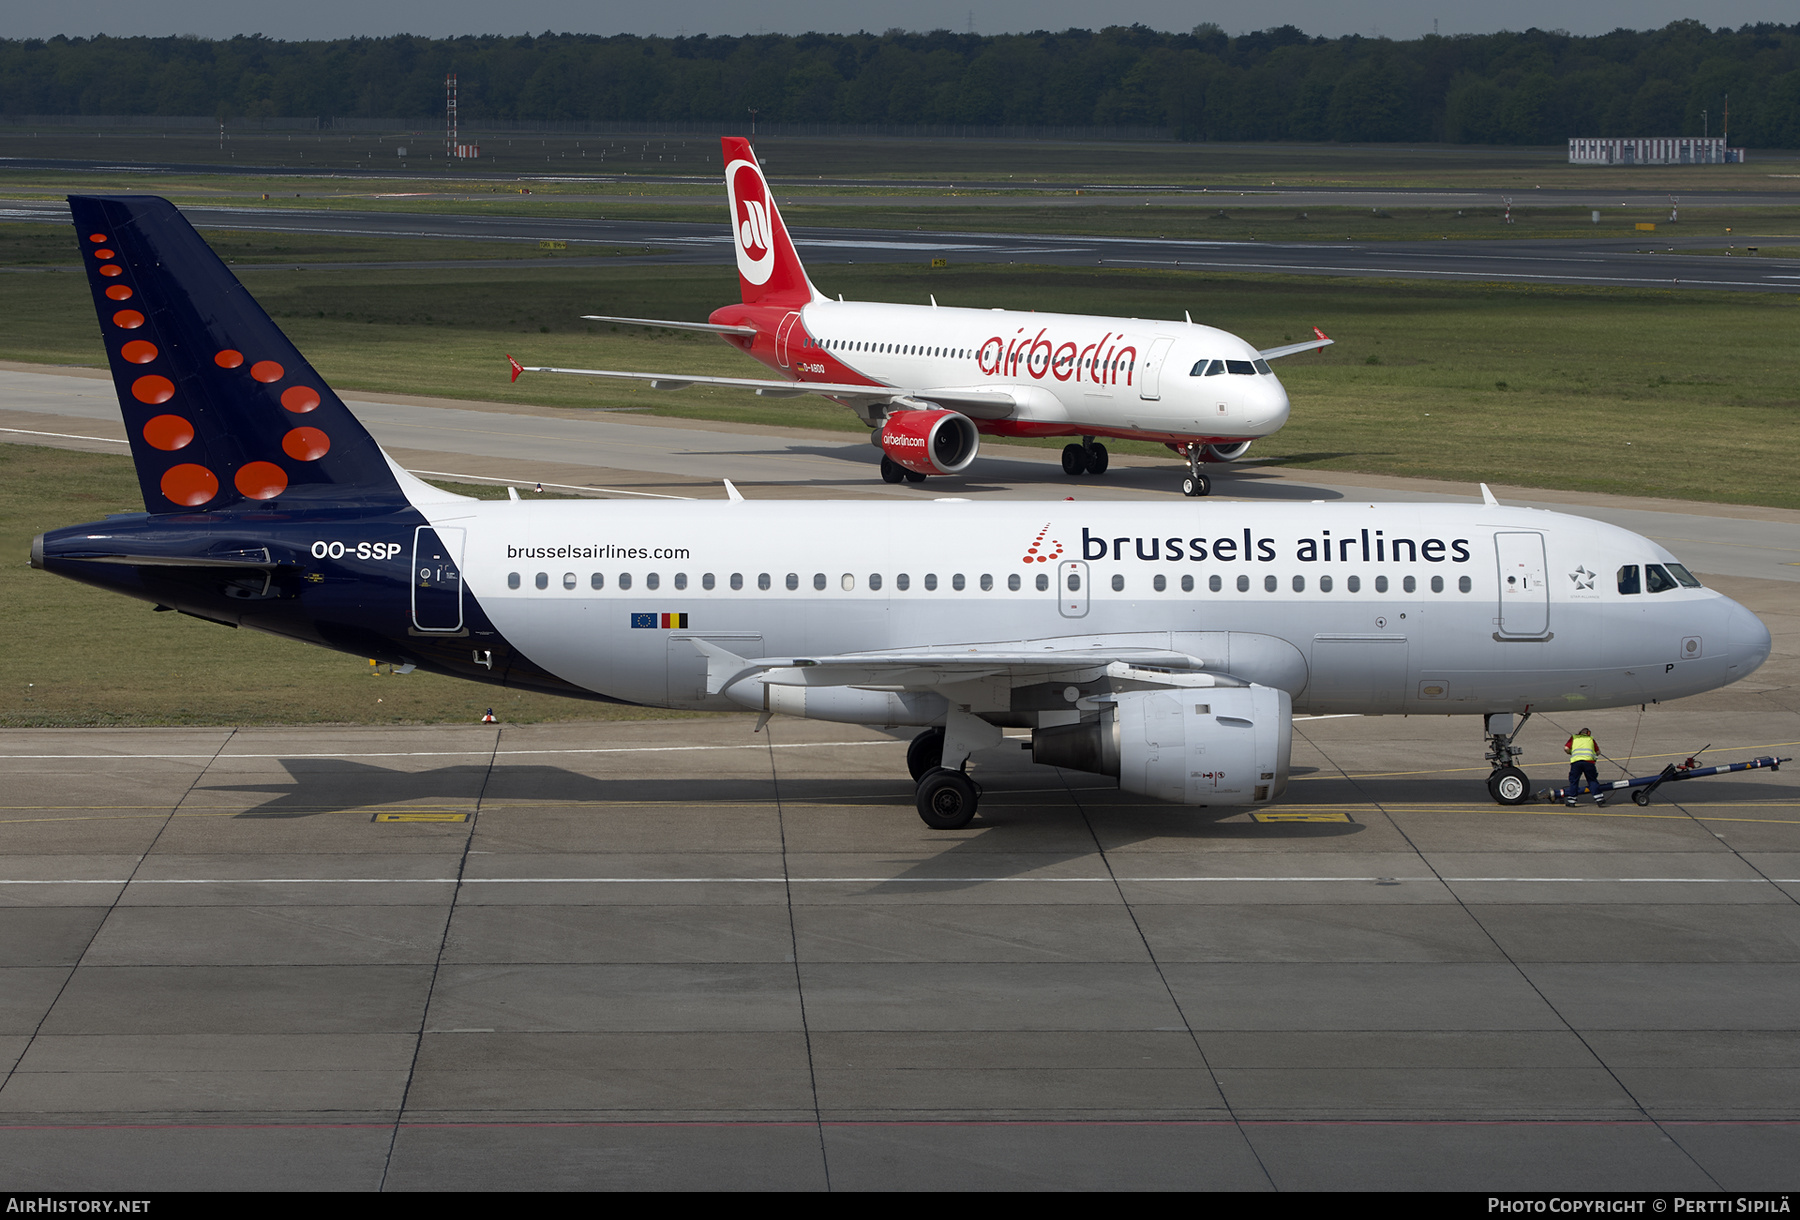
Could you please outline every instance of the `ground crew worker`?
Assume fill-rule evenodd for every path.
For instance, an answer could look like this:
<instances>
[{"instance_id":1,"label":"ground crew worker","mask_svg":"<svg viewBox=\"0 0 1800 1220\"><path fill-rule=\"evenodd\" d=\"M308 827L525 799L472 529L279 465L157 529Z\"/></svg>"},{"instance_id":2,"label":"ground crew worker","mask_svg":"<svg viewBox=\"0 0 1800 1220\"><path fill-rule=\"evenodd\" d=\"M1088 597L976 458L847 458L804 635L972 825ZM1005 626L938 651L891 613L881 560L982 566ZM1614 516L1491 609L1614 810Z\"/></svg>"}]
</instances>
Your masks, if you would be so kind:
<instances>
[{"instance_id":1,"label":"ground crew worker","mask_svg":"<svg viewBox=\"0 0 1800 1220\"><path fill-rule=\"evenodd\" d=\"M1590 787L1597 785L1597 770L1595 761L1599 753L1596 741L1588 728L1583 727L1565 742L1564 750L1570 757L1570 770L1565 805L1572 807L1576 805L1581 783L1584 778ZM1606 802L1605 792L1595 791L1593 800L1597 806L1603 806Z\"/></svg>"}]
</instances>

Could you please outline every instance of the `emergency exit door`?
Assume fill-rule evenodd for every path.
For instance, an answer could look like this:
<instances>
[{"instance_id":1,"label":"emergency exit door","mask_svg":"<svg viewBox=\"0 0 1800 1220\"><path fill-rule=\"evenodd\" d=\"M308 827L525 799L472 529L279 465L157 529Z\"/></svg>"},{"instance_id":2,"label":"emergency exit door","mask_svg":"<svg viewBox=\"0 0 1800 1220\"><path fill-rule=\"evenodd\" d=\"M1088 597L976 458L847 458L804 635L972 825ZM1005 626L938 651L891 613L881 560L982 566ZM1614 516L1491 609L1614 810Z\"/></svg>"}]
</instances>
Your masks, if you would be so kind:
<instances>
[{"instance_id":1,"label":"emergency exit door","mask_svg":"<svg viewBox=\"0 0 1800 1220\"><path fill-rule=\"evenodd\" d=\"M1542 637L1548 633L1549 590L1543 536L1536 532L1502 532L1495 535L1499 582L1499 635L1514 637Z\"/></svg>"},{"instance_id":2,"label":"emergency exit door","mask_svg":"<svg viewBox=\"0 0 1800 1220\"><path fill-rule=\"evenodd\" d=\"M1059 598L1059 609L1063 617L1076 618L1085 617L1089 608L1088 564L1078 561L1063 561L1058 566L1055 591Z\"/></svg>"}]
</instances>

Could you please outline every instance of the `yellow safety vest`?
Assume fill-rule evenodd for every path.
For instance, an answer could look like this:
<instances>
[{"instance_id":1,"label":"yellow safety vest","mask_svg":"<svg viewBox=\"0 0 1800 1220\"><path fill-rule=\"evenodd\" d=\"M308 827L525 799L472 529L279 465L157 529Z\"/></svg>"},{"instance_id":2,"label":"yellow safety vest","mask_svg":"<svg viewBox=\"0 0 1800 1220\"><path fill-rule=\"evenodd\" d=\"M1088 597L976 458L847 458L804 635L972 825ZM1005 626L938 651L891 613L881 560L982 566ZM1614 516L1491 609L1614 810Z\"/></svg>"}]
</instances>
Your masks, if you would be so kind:
<instances>
[{"instance_id":1,"label":"yellow safety vest","mask_svg":"<svg viewBox=\"0 0 1800 1220\"><path fill-rule=\"evenodd\" d=\"M1570 756L1572 762L1594 762L1597 756L1597 747L1594 739L1590 736L1577 735L1572 738Z\"/></svg>"}]
</instances>

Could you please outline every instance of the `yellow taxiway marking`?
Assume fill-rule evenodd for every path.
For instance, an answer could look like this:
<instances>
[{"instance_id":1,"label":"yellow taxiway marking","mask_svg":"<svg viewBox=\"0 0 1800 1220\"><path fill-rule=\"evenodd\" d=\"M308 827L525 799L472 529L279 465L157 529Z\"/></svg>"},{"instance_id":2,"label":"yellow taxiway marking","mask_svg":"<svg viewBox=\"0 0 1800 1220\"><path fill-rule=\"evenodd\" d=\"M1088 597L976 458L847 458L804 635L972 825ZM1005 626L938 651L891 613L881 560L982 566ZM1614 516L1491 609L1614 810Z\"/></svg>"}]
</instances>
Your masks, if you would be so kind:
<instances>
[{"instance_id":1,"label":"yellow taxiway marking","mask_svg":"<svg viewBox=\"0 0 1800 1220\"><path fill-rule=\"evenodd\" d=\"M1255 811L1251 815L1253 820L1259 823L1283 823L1294 822L1317 823L1349 823L1353 820L1342 810L1323 812L1290 811L1276 812Z\"/></svg>"},{"instance_id":2,"label":"yellow taxiway marking","mask_svg":"<svg viewBox=\"0 0 1800 1220\"><path fill-rule=\"evenodd\" d=\"M372 821L379 823L461 823L466 822L469 815L465 812L379 812L373 815Z\"/></svg>"}]
</instances>

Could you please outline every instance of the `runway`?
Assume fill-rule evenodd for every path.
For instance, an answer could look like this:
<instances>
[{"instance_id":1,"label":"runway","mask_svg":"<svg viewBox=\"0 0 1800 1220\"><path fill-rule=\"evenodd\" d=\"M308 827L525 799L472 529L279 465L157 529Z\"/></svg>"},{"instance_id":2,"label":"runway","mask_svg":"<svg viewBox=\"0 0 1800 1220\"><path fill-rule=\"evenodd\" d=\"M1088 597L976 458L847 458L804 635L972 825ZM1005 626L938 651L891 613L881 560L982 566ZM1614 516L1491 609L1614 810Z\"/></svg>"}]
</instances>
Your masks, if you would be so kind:
<instances>
[{"instance_id":1,"label":"runway","mask_svg":"<svg viewBox=\"0 0 1800 1220\"><path fill-rule=\"evenodd\" d=\"M928 831L914 814L901 737L822 723L725 716L678 721L400 728L11 730L0 739L0 1054L0 1188L11 1190L350 1189L692 1189L1787 1190L1800 1151L1800 802L1791 767L1665 787L1651 806L1499 808L1486 799L1479 730L1461 718L1325 717L1296 722L1293 783L1280 806L1229 816L1147 802L1092 776L1032 767L1015 747L976 755L982 814L963 832ZM1049 452L995 449L974 480L933 480L922 493L880 483L867 442L827 434L388 396L351 405L407 467L611 495L721 497L724 476L754 496L1056 498L1071 494ZM1547 507L1648 521L1710 583L1762 615L1776 641L1769 664L1739 685L1685 702L1587 715L1607 754L1653 769L1710 741L1719 761L1800 750L1800 609L1793 596L1799 513L1535 493ZM120 452L111 383L88 372L0 365L0 440ZM1474 488L1245 470L1224 480L1245 498L1473 498ZM1076 495L1174 497L1174 464L1131 459ZM1533 780L1555 783L1571 718L1537 717L1520 740Z\"/></svg>"},{"instance_id":2,"label":"runway","mask_svg":"<svg viewBox=\"0 0 1800 1220\"><path fill-rule=\"evenodd\" d=\"M1158 268L1274 274L1790 293L1800 292L1800 267L1791 260L1736 255L1671 255L1674 244L1722 246L1724 237L1600 238L1573 240L1370 242L1199 241L966 232L954 233L799 226L790 232L808 263L922 263L939 257L959 263L1024 263L1075 266ZM200 229L533 243L552 239L580 247L654 247L648 255L596 257L604 265L627 263L729 265L734 255L725 225L602 219L605 202L595 200L596 218L498 216L239 207L188 207L182 212ZM65 203L8 200L0 206L0 220L66 223ZM348 266L473 268L483 261L291 264L343 269ZM578 257L557 260L559 266L583 265ZM702 198L684 197L663 202L706 203Z\"/></svg>"}]
</instances>

